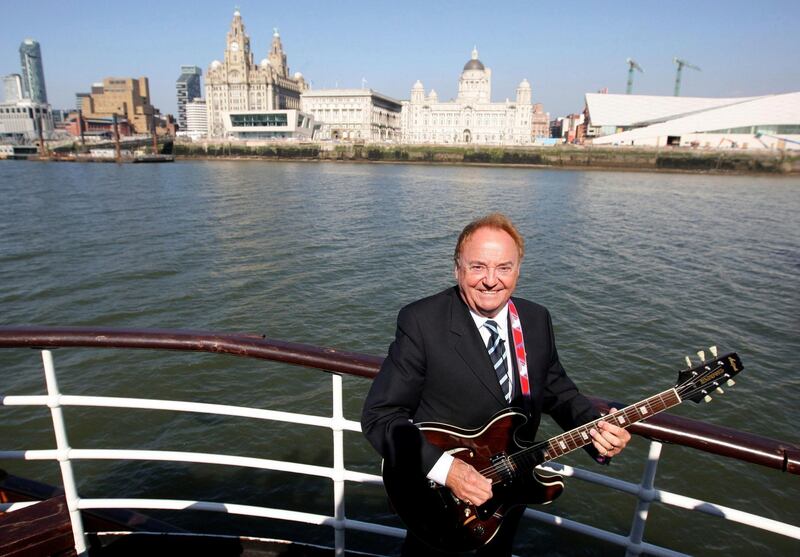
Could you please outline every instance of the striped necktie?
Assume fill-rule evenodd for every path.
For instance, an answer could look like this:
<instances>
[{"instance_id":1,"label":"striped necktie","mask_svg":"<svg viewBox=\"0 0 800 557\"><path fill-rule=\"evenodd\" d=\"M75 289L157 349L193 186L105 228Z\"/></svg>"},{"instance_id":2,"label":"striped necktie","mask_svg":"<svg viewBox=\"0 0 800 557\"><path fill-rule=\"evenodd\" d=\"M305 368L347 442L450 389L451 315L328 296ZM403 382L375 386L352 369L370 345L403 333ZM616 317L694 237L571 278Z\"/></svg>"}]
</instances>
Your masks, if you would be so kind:
<instances>
[{"instance_id":1,"label":"striped necktie","mask_svg":"<svg viewBox=\"0 0 800 557\"><path fill-rule=\"evenodd\" d=\"M487 348L499 382L505 398L509 404L511 401L511 385L509 379L506 354L504 343L499 334L498 324L492 320L488 320L483 324L490 331L490 337L487 344Z\"/></svg>"}]
</instances>

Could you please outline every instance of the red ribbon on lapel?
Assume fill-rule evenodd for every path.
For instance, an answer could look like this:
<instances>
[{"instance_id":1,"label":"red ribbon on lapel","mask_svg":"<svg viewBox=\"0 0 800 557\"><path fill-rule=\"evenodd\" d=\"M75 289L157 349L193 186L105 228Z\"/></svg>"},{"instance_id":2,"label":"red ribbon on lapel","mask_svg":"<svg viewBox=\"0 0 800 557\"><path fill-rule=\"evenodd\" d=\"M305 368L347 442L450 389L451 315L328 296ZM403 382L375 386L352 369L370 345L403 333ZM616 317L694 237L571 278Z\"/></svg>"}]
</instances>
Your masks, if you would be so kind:
<instances>
[{"instance_id":1,"label":"red ribbon on lapel","mask_svg":"<svg viewBox=\"0 0 800 557\"><path fill-rule=\"evenodd\" d=\"M515 353L520 380L521 389L525 402L529 403L531 397L529 379L528 375L526 354L523 335L519 315L513 301L509 299L508 306Z\"/></svg>"}]
</instances>

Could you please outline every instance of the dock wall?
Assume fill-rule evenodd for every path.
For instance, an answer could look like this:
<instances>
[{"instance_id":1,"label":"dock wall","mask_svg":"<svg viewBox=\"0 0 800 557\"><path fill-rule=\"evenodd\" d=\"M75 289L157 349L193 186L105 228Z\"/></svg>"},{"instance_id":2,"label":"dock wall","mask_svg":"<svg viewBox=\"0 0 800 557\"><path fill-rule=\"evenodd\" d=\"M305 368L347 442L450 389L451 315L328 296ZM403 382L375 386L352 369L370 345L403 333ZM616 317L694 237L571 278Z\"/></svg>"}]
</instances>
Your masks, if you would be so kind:
<instances>
[{"instance_id":1,"label":"dock wall","mask_svg":"<svg viewBox=\"0 0 800 557\"><path fill-rule=\"evenodd\" d=\"M218 142L210 143L191 143L175 142L174 149L175 158L213 158L371 162L498 165L598 169L692 172L735 173L800 174L800 153L777 151L712 150L677 148L647 149L643 148L574 146L569 145L546 147L471 147L365 144L321 144L275 143L263 145Z\"/></svg>"}]
</instances>

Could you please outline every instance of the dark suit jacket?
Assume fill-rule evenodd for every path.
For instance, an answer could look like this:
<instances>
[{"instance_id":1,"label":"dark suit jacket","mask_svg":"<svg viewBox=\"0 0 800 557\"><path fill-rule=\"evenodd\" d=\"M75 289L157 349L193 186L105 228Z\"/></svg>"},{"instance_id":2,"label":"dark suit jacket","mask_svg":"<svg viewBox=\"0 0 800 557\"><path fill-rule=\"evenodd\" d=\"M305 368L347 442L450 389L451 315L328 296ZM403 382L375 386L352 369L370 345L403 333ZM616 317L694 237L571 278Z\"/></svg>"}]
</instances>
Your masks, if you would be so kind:
<instances>
[{"instance_id":1,"label":"dark suit jacket","mask_svg":"<svg viewBox=\"0 0 800 557\"><path fill-rule=\"evenodd\" d=\"M373 446L392 466L408 466L425 476L443 453L440 449L428 443L412 422L441 422L467 429L482 427L491 417L508 406L503 396L482 338L456 286L404 307L398 315L396 337L366 399L362 415L362 429ZM543 412L551 415L563 429L570 429L599 417L599 413L567 376L558 358L549 312L542 306L520 298L512 298L519 312L525 344L532 397L529 412L531 436L536 432ZM518 396L511 404L522 408L522 399ZM515 393L520 392L518 378Z\"/></svg>"}]
</instances>

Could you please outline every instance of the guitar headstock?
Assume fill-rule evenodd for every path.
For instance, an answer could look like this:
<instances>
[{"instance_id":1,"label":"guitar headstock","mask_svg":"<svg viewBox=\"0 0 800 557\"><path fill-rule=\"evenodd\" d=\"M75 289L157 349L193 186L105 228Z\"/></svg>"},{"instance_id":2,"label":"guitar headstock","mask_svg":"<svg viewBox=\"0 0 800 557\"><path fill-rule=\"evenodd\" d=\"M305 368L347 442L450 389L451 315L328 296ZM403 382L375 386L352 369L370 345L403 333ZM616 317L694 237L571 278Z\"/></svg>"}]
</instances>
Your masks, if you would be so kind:
<instances>
[{"instance_id":1,"label":"guitar headstock","mask_svg":"<svg viewBox=\"0 0 800 557\"><path fill-rule=\"evenodd\" d=\"M678 381L675 388L682 400L691 400L698 403L705 399L707 401L711 400L710 394L715 391L722 393L722 385L734 386L733 377L743 370L743 366L738 355L733 352L718 357L716 346L709 347L710 356L707 360L705 351L697 351L701 364L693 366L688 355L686 359L688 369L679 372Z\"/></svg>"}]
</instances>

